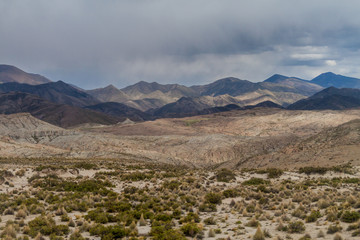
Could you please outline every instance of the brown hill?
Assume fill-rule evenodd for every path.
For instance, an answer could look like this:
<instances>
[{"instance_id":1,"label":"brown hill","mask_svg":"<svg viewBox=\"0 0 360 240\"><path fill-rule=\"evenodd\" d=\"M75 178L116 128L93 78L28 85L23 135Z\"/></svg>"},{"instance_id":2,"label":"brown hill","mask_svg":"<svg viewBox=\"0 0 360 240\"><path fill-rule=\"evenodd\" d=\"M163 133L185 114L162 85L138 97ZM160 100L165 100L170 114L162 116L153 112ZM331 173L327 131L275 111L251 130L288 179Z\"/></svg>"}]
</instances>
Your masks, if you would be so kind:
<instances>
[{"instance_id":1,"label":"brown hill","mask_svg":"<svg viewBox=\"0 0 360 240\"><path fill-rule=\"evenodd\" d=\"M137 109L129 107L127 105L115 102L107 102L103 103L98 104L85 107L86 109L90 109L99 112L115 117L122 120L123 121L127 119L129 119L133 121L140 121L151 120L152 116Z\"/></svg>"},{"instance_id":2,"label":"brown hill","mask_svg":"<svg viewBox=\"0 0 360 240\"><path fill-rule=\"evenodd\" d=\"M57 126L66 127L70 127L85 123L110 124L114 124L118 122L118 119L95 111L84 109L63 104L57 104L43 99L35 95L19 92L12 92L0 94L0 114L9 114L27 112L39 119Z\"/></svg>"},{"instance_id":3,"label":"brown hill","mask_svg":"<svg viewBox=\"0 0 360 240\"><path fill-rule=\"evenodd\" d=\"M23 83L33 85L34 85L52 82L50 80L42 76L37 74L27 73L18 68L9 65L1 64L0 67L0 83L5 83L12 82Z\"/></svg>"}]
</instances>

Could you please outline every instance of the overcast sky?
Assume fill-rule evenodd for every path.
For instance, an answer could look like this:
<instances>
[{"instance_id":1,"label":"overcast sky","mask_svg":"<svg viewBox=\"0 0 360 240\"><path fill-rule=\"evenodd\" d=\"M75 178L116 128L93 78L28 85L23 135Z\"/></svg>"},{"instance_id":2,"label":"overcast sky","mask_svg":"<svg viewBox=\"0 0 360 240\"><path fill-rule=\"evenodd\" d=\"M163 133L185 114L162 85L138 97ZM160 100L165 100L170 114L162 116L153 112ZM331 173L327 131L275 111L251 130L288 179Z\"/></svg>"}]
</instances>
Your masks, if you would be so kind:
<instances>
[{"instance_id":1,"label":"overcast sky","mask_svg":"<svg viewBox=\"0 0 360 240\"><path fill-rule=\"evenodd\" d=\"M178 83L189 85L208 83L223 77L231 76L256 82L261 81L276 73L310 79L323 72L331 71L340 74L356 77L360 77L360 0L301 0L162 0L42 0L0 0L0 63L14 65L28 72L40 73L54 81L62 80L87 89L113 84L119 88L142 80L151 82L168 83Z\"/></svg>"}]
</instances>

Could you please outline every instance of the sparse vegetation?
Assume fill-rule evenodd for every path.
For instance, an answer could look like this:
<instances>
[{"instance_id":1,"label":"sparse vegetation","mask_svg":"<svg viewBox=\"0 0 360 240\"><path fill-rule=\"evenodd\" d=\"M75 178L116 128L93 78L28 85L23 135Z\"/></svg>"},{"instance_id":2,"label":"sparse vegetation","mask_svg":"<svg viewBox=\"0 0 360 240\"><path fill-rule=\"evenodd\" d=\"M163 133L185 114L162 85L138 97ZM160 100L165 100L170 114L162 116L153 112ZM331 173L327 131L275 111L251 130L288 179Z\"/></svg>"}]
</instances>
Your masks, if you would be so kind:
<instances>
[{"instance_id":1,"label":"sparse vegetation","mask_svg":"<svg viewBox=\"0 0 360 240\"><path fill-rule=\"evenodd\" d=\"M121 238L134 239L139 238L140 234L147 238L163 240L212 237L218 239L225 239L231 236L237 239L247 238L254 239L269 239L274 237L280 239L311 239L311 236L325 239L326 235L337 239L340 232L342 238L359 235L359 195L356 190L358 186L357 178L325 177L321 175L310 178L302 177L298 182L287 178L290 174L272 169L243 171L239 172L222 169L218 171L192 170L185 171L181 169L149 166L132 166L123 165L118 168L112 164L111 169L92 163L88 165L64 164L64 168L52 167L58 165L51 164L25 169L26 174L15 174L18 170L2 170L3 174L8 182L1 187L8 190L0 194L0 213L11 221L0 223L1 237L6 239L15 238L77 239L84 240L88 235L105 239L117 239ZM94 175L81 175L77 169L91 169ZM268 174L275 171L274 177L254 177L253 174ZM21 188L16 185L20 178L27 184L27 188ZM315 234L304 225L317 225ZM345 187L347 191L339 191Z\"/></svg>"}]
</instances>

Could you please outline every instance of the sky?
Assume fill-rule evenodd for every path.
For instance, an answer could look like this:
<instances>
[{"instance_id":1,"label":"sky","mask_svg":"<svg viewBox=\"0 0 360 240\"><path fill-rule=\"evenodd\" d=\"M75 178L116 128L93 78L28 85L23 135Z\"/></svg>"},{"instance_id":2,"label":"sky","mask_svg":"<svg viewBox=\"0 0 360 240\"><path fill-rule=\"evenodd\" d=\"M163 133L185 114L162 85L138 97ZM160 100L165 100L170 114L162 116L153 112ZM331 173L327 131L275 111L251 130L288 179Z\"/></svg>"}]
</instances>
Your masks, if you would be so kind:
<instances>
[{"instance_id":1,"label":"sky","mask_svg":"<svg viewBox=\"0 0 360 240\"><path fill-rule=\"evenodd\" d=\"M275 73L307 79L311 79L323 72L330 72L360 78L360 0L304 0L300 1L288 0L83 0L0 0L0 63L16 66L28 72L41 74L54 81L61 80L88 89L103 87L112 84L120 88L141 81L164 83L177 83L189 86L209 83L221 78L230 76L255 82L262 81Z\"/></svg>"}]
</instances>

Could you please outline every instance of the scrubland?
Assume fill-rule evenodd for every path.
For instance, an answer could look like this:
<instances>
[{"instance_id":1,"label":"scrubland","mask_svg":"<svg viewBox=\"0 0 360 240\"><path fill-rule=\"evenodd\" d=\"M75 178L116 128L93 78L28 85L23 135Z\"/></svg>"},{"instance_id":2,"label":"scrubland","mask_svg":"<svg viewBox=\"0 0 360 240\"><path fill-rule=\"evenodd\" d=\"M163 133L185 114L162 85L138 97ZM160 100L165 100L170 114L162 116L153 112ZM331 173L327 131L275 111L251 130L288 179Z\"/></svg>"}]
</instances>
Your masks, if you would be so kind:
<instances>
[{"instance_id":1,"label":"scrubland","mask_svg":"<svg viewBox=\"0 0 360 240\"><path fill-rule=\"evenodd\" d=\"M228 170L230 169L198 169L162 164L150 164L146 162L131 162L117 160L95 159L2 159L0 167L0 219L0 236L4 239L167 239L303 239L360 239L360 195L359 191L360 177L360 169L349 164L332 167L304 167L287 171L275 168Z\"/></svg>"}]
</instances>

